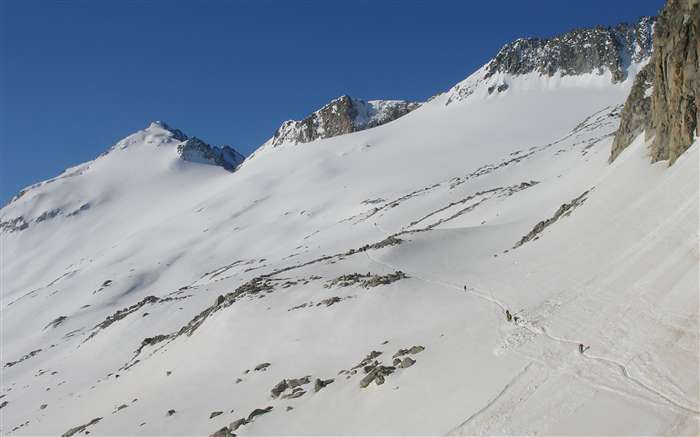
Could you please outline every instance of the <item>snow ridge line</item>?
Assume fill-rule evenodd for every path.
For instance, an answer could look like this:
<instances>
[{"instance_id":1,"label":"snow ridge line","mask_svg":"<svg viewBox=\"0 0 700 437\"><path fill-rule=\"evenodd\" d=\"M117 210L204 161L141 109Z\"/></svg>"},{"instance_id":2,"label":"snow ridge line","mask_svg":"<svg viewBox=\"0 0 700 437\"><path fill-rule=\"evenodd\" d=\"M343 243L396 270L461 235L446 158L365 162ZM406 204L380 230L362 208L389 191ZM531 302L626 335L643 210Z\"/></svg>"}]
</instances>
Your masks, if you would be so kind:
<instances>
[{"instance_id":1,"label":"snow ridge line","mask_svg":"<svg viewBox=\"0 0 700 437\"><path fill-rule=\"evenodd\" d=\"M700 416L700 411L682 404L674 400L669 396L636 378L632 376L625 365L616 360L594 355L586 354L584 351L583 355L587 359L599 361L608 364L612 364L618 367L623 377L627 379L637 386L662 399L671 405L684 411L692 415ZM428 279L402 268L378 260L372 257L369 253L365 252L369 260L391 269L404 271L412 277L430 283L461 291L464 289L458 285L440 281ZM537 335L543 335L553 341L561 343L573 344L577 345L582 343L582 342L565 338L550 334L543 325L535 329L526 323L520 326ZM483 300L486 300L496 305L505 311L508 307L495 297L490 296L477 292L477 289L473 287L468 287L468 292Z\"/></svg>"}]
</instances>

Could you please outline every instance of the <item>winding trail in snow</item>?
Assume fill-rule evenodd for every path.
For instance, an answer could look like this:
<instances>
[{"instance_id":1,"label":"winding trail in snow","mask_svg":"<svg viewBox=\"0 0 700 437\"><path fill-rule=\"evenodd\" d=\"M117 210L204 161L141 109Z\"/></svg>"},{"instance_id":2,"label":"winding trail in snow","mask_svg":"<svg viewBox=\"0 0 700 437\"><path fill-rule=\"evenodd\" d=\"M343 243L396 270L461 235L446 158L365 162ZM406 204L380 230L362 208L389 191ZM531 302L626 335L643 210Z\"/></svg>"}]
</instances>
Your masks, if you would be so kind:
<instances>
[{"instance_id":1,"label":"winding trail in snow","mask_svg":"<svg viewBox=\"0 0 700 437\"><path fill-rule=\"evenodd\" d=\"M604 363L608 366L612 365L617 367L623 377L634 385L661 399L667 404L681 410L685 413L696 416L700 416L700 411L694 408L685 405L673 399L668 395L636 377L632 376L628 368L622 363L614 359L590 354L583 352L583 357L587 359ZM400 270L421 281L434 284L464 292L464 288L458 284L427 278L415 272L411 272L403 267L392 265L372 257L367 250L365 253L370 261L384 266L393 270ZM555 342L575 345L586 344L582 341L561 337L550 333L545 326L540 326L534 327L527 323L522 323L518 325L537 335L543 336ZM467 287L467 291L478 298L489 302L497 306L504 312L510 307L495 297L490 292L486 294L481 290L474 287ZM481 413L484 410L506 391L510 384L508 384L500 394L490 402L487 406L475 414Z\"/></svg>"}]
</instances>

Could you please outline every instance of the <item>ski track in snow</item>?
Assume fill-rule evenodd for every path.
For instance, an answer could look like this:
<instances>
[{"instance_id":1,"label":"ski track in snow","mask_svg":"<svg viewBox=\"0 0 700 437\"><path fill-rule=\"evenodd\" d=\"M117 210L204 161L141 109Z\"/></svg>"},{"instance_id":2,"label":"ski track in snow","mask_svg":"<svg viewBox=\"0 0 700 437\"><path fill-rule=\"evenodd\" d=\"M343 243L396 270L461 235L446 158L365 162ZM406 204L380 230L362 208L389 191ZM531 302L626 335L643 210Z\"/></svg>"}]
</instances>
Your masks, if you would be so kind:
<instances>
[{"instance_id":1,"label":"ski track in snow","mask_svg":"<svg viewBox=\"0 0 700 437\"><path fill-rule=\"evenodd\" d=\"M629 369L622 363L614 359L585 353L581 354L587 359L601 362L608 366L612 365L618 368L623 377L627 380L651 394L666 401L658 405L671 406L693 416L700 416L700 411L694 408L686 406L679 402L674 400L668 395L635 377L631 375ZM399 266L389 264L373 257L366 251L365 253L369 260L373 262L394 270L400 270L419 280L463 292L463 287L452 283L431 279ZM584 342L557 336L549 333L545 326L533 327L526 322L518 325L523 327L531 333L545 337L555 342L574 345L585 344ZM505 303L494 297L492 293L484 294L482 290L469 286L467 290L479 299L486 301L497 306L504 312L509 308ZM512 384L516 380L528 369L531 363L510 382L504 387L502 391L483 408L473 415L462 424L454 428L451 432L464 425L477 415L482 413L502 396ZM640 397L625 393L629 396L639 399ZM607 389L617 392L620 392L607 386Z\"/></svg>"}]
</instances>

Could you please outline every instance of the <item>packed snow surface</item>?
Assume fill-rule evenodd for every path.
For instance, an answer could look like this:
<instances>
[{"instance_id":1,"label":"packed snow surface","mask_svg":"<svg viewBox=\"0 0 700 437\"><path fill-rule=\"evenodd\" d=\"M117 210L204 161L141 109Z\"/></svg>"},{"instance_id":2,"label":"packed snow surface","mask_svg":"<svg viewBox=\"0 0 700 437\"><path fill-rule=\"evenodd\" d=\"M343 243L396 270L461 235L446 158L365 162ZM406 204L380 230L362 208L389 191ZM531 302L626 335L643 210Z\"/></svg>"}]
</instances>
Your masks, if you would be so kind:
<instances>
[{"instance_id":1,"label":"packed snow surface","mask_svg":"<svg viewBox=\"0 0 700 437\"><path fill-rule=\"evenodd\" d=\"M493 76L489 80L509 82L501 92L487 92L492 83L464 83L393 122L375 128L265 153L243 163L236 171L181 160L176 149L183 140L159 123L127 138L99 158L31 188L0 211L2 227L2 354L1 433L13 435L62 434L76 427L95 435L208 435L238 420L237 435L382 434L698 434L698 143L672 166L650 165L641 136L610 166L606 160L632 78L613 84L609 76L593 74L573 77Z\"/></svg>"}]
</instances>

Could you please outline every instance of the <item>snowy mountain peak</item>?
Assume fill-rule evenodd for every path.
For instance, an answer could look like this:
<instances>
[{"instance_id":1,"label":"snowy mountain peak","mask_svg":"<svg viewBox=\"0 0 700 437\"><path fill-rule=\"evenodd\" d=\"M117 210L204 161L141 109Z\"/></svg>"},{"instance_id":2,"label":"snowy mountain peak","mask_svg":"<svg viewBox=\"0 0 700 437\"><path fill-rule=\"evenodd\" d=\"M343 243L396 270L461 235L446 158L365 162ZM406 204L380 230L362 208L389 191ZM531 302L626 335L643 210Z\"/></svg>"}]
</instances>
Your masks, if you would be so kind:
<instances>
[{"instance_id":1,"label":"snowy mountain peak","mask_svg":"<svg viewBox=\"0 0 700 437\"><path fill-rule=\"evenodd\" d=\"M652 50L652 31L656 18L646 16L631 24L623 23L610 27L599 27L573 30L548 39L540 38L520 38L503 46L493 59L476 72L447 92L446 104L463 100L475 93L484 97L500 94L510 89L515 81L529 82L524 87L543 86L548 87L557 86L562 82L574 84L585 84L596 78L602 78L614 84L620 83L632 76L648 61ZM574 78L584 77L588 77L577 82Z\"/></svg>"},{"instance_id":2,"label":"snowy mountain peak","mask_svg":"<svg viewBox=\"0 0 700 437\"><path fill-rule=\"evenodd\" d=\"M174 128L170 126L166 123L162 121L153 121L146 130L150 131L159 129L164 130L172 134L172 137L180 141L184 141L188 139L188 137L185 133L178 129Z\"/></svg>"},{"instance_id":3,"label":"snowy mountain peak","mask_svg":"<svg viewBox=\"0 0 700 437\"><path fill-rule=\"evenodd\" d=\"M274 147L284 144L299 144L359 131L385 124L398 118L410 112L419 107L421 103L398 100L376 100L366 101L353 98L347 95L342 95L311 114L302 120L290 120L283 123L271 139L266 142L262 147Z\"/></svg>"}]
</instances>

